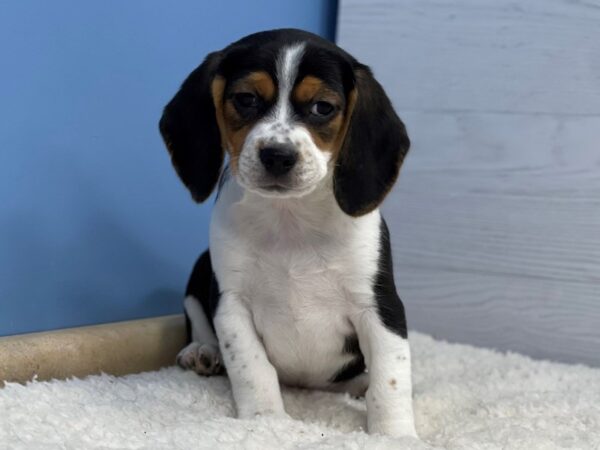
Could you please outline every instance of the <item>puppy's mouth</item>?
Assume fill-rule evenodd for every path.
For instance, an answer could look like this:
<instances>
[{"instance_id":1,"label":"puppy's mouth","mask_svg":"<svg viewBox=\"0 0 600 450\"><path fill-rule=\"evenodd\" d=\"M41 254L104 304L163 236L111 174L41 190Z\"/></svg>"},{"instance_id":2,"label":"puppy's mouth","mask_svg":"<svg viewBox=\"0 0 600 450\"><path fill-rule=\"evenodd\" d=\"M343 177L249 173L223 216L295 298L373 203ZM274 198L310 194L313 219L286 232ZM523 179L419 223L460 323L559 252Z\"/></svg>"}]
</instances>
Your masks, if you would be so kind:
<instances>
[{"instance_id":1,"label":"puppy's mouth","mask_svg":"<svg viewBox=\"0 0 600 450\"><path fill-rule=\"evenodd\" d=\"M292 195L299 190L286 184L279 182L267 182L269 183L260 184L256 186L255 191L259 194L268 197L272 197L276 196L279 197L284 196L282 197Z\"/></svg>"},{"instance_id":2,"label":"puppy's mouth","mask_svg":"<svg viewBox=\"0 0 600 450\"><path fill-rule=\"evenodd\" d=\"M253 187L248 187L248 189L261 196L268 198L293 198L302 197L313 190L314 186L304 187L291 186L281 182L274 182L270 181L270 182L258 184Z\"/></svg>"},{"instance_id":3,"label":"puppy's mouth","mask_svg":"<svg viewBox=\"0 0 600 450\"><path fill-rule=\"evenodd\" d=\"M274 192L283 193L292 190L294 190L282 184L277 183L273 183L271 184L267 184L260 186L257 187L261 190L262 190L270 192Z\"/></svg>"}]
</instances>

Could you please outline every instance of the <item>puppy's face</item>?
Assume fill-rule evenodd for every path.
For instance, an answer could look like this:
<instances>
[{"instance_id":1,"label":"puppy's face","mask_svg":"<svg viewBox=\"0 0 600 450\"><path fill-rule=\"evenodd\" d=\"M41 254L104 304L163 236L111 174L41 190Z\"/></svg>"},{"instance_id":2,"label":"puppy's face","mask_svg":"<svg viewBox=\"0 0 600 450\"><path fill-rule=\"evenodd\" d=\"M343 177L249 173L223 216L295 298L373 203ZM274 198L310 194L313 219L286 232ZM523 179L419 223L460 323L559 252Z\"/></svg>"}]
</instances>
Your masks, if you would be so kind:
<instances>
[{"instance_id":1,"label":"puppy's face","mask_svg":"<svg viewBox=\"0 0 600 450\"><path fill-rule=\"evenodd\" d=\"M179 91L166 107L160 122L160 129L177 172L196 200L203 201L210 195L218 180L225 152L229 154L232 171L243 188L267 197L301 197L318 188L332 190L339 206L347 214L357 216L368 213L377 207L394 183L410 143L403 124L395 113L389 100L369 69L340 48L316 35L299 30L284 29L263 32L250 35L207 57L187 78ZM332 183L322 183L328 176Z\"/></svg>"},{"instance_id":2,"label":"puppy's face","mask_svg":"<svg viewBox=\"0 0 600 450\"><path fill-rule=\"evenodd\" d=\"M225 149L229 152L232 171L244 188L267 197L300 197L310 192L331 172L343 141L352 107L354 92L347 72L351 70L337 55L313 48L308 43L298 42L292 44L276 43L231 52L224 59L211 87L217 119Z\"/></svg>"}]
</instances>

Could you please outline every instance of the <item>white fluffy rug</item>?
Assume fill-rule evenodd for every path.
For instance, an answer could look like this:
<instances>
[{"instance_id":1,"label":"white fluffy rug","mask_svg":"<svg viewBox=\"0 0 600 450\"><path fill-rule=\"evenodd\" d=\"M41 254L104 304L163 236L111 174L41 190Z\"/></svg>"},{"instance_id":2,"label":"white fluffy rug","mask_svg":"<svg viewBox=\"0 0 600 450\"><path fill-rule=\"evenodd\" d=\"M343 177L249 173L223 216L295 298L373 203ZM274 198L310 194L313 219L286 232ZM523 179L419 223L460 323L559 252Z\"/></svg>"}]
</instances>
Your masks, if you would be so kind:
<instances>
[{"instance_id":1,"label":"white fluffy rug","mask_svg":"<svg viewBox=\"0 0 600 450\"><path fill-rule=\"evenodd\" d=\"M10 384L0 391L0 449L71 449L104 448L201 449L234 448L269 449L306 448L332 449L395 448L416 449L436 447L455 449L600 449L600 369L536 361L514 354L505 354L437 341L415 332L410 337L413 355L414 391L417 428L423 442L408 438L396 440L381 436L369 436L363 430L366 422L364 401L329 393L289 389L283 390L286 409L295 420L259 419L250 422L233 419L234 410L228 381L225 377L203 378L176 368L118 378L106 375L65 381L33 382L25 386Z\"/></svg>"}]
</instances>

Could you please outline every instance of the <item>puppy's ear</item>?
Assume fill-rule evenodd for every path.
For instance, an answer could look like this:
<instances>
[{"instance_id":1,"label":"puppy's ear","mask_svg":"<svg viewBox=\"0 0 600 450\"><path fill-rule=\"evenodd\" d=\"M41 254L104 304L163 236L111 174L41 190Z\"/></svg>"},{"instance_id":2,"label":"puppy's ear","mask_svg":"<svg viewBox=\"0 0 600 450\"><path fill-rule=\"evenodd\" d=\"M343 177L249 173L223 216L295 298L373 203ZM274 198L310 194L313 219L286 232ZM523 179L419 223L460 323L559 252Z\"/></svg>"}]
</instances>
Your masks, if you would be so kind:
<instances>
[{"instance_id":1,"label":"puppy's ear","mask_svg":"<svg viewBox=\"0 0 600 450\"><path fill-rule=\"evenodd\" d=\"M202 64L190 74L174 97L166 106L159 123L159 128L177 173L185 185L190 191L194 200L198 202L204 201L212 192L218 179L223 161L224 153L213 98L214 91L222 95L223 80L215 81L215 76L222 58L222 52L216 52L208 55Z\"/></svg>"},{"instance_id":2,"label":"puppy's ear","mask_svg":"<svg viewBox=\"0 0 600 450\"><path fill-rule=\"evenodd\" d=\"M404 125L395 112L381 85L375 80L368 66L356 64L354 71L354 89L349 96L347 114L351 114L343 145L337 160L334 172L334 193L341 210L352 216L359 216L372 211L381 203L393 185L398 175L401 164L410 146L410 142Z\"/></svg>"}]
</instances>

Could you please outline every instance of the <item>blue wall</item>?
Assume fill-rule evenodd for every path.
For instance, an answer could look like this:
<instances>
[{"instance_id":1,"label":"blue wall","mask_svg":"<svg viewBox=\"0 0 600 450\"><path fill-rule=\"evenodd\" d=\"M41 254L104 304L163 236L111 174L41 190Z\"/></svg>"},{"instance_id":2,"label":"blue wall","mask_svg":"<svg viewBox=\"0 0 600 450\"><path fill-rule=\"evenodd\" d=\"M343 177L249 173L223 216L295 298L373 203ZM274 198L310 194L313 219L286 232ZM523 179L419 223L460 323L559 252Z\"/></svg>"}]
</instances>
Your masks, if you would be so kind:
<instances>
[{"instance_id":1,"label":"blue wall","mask_svg":"<svg viewBox=\"0 0 600 450\"><path fill-rule=\"evenodd\" d=\"M299 27L333 37L337 2L329 0L283 2L278 0L246 1L113 1L91 2L65 1L40 2L28 1L4 2L0 8L0 204L0 335L5 335L179 312L186 279L196 258L206 245L210 205L196 206L174 173L156 127L162 108L186 76L207 54L251 32L278 27Z\"/></svg>"}]
</instances>

